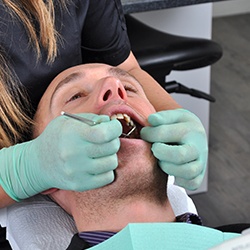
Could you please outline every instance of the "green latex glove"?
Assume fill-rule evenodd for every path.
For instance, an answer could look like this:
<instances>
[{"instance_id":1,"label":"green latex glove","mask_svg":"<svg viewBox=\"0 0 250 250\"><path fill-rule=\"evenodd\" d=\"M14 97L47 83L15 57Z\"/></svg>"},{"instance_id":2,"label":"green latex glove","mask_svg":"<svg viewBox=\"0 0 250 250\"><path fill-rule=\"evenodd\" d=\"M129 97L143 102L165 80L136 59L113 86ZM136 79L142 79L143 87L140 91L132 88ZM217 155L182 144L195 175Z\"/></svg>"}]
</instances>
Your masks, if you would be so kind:
<instances>
[{"instance_id":1,"label":"green latex glove","mask_svg":"<svg viewBox=\"0 0 250 250\"><path fill-rule=\"evenodd\" d=\"M153 114L148 117L148 121L151 125L151 127L144 127L141 131L141 138L152 143L152 151L154 155L159 161L159 165L164 172L175 177L176 184L190 190L194 190L199 187L203 179L205 173L208 154L208 144L205 130L199 118L189 111L182 109L177 109L175 110L162 111Z\"/></svg>"},{"instance_id":2,"label":"green latex glove","mask_svg":"<svg viewBox=\"0 0 250 250\"><path fill-rule=\"evenodd\" d=\"M100 116L93 114L78 114L84 117L97 121L103 121L99 124L91 126L68 117L62 116L58 117L52 121L50 123L39 137L31 141L0 150L0 184L8 195L13 199L17 201L24 199L51 188L56 188L68 190L82 191L101 187L110 183L114 180L114 170L118 165L117 152L120 146L119 136L122 134L122 127L119 121L115 120L110 121L109 117L104 115Z\"/></svg>"}]
</instances>

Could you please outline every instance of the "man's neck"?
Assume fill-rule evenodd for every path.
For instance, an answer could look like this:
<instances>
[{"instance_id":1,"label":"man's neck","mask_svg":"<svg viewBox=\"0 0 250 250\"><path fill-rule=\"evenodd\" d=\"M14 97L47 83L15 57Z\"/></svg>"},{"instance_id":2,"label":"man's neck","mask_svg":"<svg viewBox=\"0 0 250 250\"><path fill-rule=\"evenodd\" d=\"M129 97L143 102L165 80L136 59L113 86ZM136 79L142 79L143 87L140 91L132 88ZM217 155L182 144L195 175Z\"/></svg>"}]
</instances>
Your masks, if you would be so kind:
<instances>
[{"instance_id":1,"label":"man's neck","mask_svg":"<svg viewBox=\"0 0 250 250\"><path fill-rule=\"evenodd\" d=\"M111 206L100 208L96 212L96 208L93 208L91 212L90 209L76 209L73 214L77 227L79 232L86 231L95 231L99 230L104 231L111 231L115 232L119 231L123 228L129 223L152 222L171 222L175 221L175 216L173 212L172 208L169 202L167 201L163 204L157 204L146 201L137 200L131 201L122 202L117 206Z\"/></svg>"}]
</instances>

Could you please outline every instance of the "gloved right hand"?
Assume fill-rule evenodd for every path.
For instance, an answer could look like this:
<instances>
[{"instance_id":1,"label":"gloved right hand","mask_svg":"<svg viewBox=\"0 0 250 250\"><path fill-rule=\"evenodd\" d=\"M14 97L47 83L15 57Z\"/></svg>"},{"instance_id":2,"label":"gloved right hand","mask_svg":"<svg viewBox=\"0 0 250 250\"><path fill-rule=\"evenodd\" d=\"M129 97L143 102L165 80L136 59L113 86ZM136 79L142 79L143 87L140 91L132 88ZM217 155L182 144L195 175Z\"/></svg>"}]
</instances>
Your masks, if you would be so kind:
<instances>
[{"instance_id":1,"label":"gloved right hand","mask_svg":"<svg viewBox=\"0 0 250 250\"><path fill-rule=\"evenodd\" d=\"M82 191L101 187L110 183L114 180L114 170L118 165L117 152L120 146L119 136L122 134L122 127L119 121L115 120L110 120L109 116L100 116L93 114L78 114L84 117L97 121L101 121L101 123L93 126L91 126L68 117L62 116L53 119L40 136L33 140L0 150L0 184L7 194L14 200L19 201L51 188L55 188L67 190Z\"/></svg>"}]
</instances>

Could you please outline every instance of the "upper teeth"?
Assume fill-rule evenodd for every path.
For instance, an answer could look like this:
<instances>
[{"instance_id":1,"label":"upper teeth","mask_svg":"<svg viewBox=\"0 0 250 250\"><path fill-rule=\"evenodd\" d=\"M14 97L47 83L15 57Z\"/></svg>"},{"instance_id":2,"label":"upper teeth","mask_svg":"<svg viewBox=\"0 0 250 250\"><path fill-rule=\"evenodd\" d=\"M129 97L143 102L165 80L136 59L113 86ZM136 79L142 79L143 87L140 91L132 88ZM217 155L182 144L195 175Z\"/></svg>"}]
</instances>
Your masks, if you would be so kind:
<instances>
[{"instance_id":1,"label":"upper teeth","mask_svg":"<svg viewBox=\"0 0 250 250\"><path fill-rule=\"evenodd\" d=\"M129 115L125 114L117 113L119 114L115 114L111 116L111 120L116 119L121 119L119 120L124 119L126 122L127 126L134 126L134 122L133 121Z\"/></svg>"}]
</instances>

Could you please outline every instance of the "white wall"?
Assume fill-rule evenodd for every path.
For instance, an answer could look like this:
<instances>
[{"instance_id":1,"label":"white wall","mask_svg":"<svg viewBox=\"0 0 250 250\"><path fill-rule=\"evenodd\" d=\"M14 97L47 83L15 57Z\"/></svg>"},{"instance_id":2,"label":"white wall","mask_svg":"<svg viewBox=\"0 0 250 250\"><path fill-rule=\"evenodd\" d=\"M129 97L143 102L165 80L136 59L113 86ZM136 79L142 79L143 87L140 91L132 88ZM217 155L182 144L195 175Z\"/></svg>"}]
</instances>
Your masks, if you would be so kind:
<instances>
[{"instance_id":1,"label":"white wall","mask_svg":"<svg viewBox=\"0 0 250 250\"><path fill-rule=\"evenodd\" d=\"M217 2L213 3L213 17L218 17L230 15L241 14L246 13L250 13L250 0L230 0L232 1L227 1Z\"/></svg>"}]
</instances>

